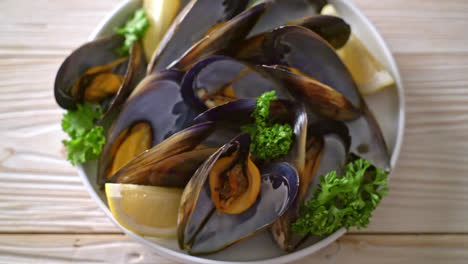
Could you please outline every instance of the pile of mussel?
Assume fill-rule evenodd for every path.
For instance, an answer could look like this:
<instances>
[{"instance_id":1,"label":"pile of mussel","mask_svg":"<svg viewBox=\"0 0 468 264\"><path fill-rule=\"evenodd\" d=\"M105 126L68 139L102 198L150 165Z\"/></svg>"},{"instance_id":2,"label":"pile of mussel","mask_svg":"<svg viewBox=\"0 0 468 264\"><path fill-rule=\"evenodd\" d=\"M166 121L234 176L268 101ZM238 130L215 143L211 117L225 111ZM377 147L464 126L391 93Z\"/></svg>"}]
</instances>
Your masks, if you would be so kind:
<instances>
[{"instance_id":1,"label":"pile of mussel","mask_svg":"<svg viewBox=\"0 0 468 264\"><path fill-rule=\"evenodd\" d=\"M332 170L342 170L352 154L370 160L375 166L390 171L389 156L380 128L359 92L348 70L334 51L346 44L352 29L343 19L319 14L326 0L285 0L267 1L248 8L246 0L192 0L186 2L147 65L140 44L134 44L128 57L120 57L115 51L125 40L117 35L93 41L79 48L66 59L58 73L55 85L56 100L62 108L73 109L77 104L88 102L101 104L105 114L100 122L107 127L107 140L99 160L98 175L100 184L111 182L184 188L179 212L178 227L179 246L193 254L211 253L224 248L267 228L281 248L291 252L307 237L291 232L291 224L298 218L299 205L311 197L311 190L317 185L318 175L323 175ZM290 125L294 131L294 140L288 155L269 161L260 160L249 152L250 136L241 132L240 126L251 123L257 97L274 89L278 98L270 104L270 116Z\"/></svg>"}]
</instances>

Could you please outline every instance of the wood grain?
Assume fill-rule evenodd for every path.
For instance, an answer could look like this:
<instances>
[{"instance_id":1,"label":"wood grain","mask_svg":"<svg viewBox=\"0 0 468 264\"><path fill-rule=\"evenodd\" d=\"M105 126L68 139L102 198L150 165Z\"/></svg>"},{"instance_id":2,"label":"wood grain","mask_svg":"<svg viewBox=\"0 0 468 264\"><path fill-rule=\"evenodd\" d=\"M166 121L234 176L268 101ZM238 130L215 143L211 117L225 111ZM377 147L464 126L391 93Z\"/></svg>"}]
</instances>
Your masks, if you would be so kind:
<instances>
[{"instance_id":1,"label":"wood grain","mask_svg":"<svg viewBox=\"0 0 468 264\"><path fill-rule=\"evenodd\" d=\"M381 32L385 39L390 45L394 53L443 53L468 52L468 35L461 33L467 31L467 23L468 1L462 0L448 0L444 1L436 0L389 0L385 1L365 0L352 0L370 19Z\"/></svg>"},{"instance_id":2,"label":"wood grain","mask_svg":"<svg viewBox=\"0 0 468 264\"><path fill-rule=\"evenodd\" d=\"M43 263L173 263L156 255L137 243L122 235L95 205L82 185L74 168L65 161L61 141L65 136L59 127L63 111L55 104L52 89L56 71L67 54L83 43L102 18L121 1L117 0L85 1L79 0L1 0L0 5L0 109L0 187L0 249L0 263L30 263L38 260ZM390 194L376 211L370 227L346 236L318 254L298 263L429 263L466 263L468 239L468 113L468 15L468 1L464 0L353 0L382 33L395 55L403 77L407 102L407 126L401 158L391 180Z\"/></svg>"},{"instance_id":3,"label":"wood grain","mask_svg":"<svg viewBox=\"0 0 468 264\"><path fill-rule=\"evenodd\" d=\"M468 166L468 117L467 113L468 89L468 54L461 55L453 54L419 54L417 55L400 55L396 56L405 84L405 91L407 102L407 122L402 152L395 172L392 177L389 196L385 198L382 204L376 211L372 224L365 232L468 232L466 224L468 216L465 212L468 207L468 180L467 176Z\"/></svg>"},{"instance_id":4,"label":"wood grain","mask_svg":"<svg viewBox=\"0 0 468 264\"><path fill-rule=\"evenodd\" d=\"M160 257L141 245L122 235L46 235L42 236L10 235L0 235L0 263L48 263L87 263L132 264L155 263L163 264L175 262ZM389 264L414 263L436 264L443 263L460 264L465 263L468 256L468 240L466 236L448 235L437 236L433 235L378 236L374 235L349 235L338 240L319 252L297 262L293 264L320 263L326 264L345 263L376 264L374 263Z\"/></svg>"},{"instance_id":5,"label":"wood grain","mask_svg":"<svg viewBox=\"0 0 468 264\"><path fill-rule=\"evenodd\" d=\"M0 17L0 55L12 57L49 56L58 56L62 57L66 55L73 49L85 41L99 22L121 1L117 0L91 1L69 0L65 1L57 0L38 0L30 1L2 0L0 3L0 10L2 10Z\"/></svg>"}]
</instances>

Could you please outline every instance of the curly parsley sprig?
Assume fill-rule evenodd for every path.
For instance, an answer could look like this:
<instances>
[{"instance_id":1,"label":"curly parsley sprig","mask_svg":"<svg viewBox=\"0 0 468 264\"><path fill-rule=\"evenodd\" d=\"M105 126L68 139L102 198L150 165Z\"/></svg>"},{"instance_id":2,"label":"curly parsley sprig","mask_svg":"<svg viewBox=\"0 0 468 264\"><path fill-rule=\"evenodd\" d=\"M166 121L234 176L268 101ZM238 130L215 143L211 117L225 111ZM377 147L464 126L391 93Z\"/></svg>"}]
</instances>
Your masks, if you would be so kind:
<instances>
[{"instance_id":1,"label":"curly parsley sprig","mask_svg":"<svg viewBox=\"0 0 468 264\"><path fill-rule=\"evenodd\" d=\"M288 124L282 124L274 123L269 116L270 102L277 99L275 95L275 91L265 93L258 98L255 110L252 116L255 120L255 123L242 127L242 130L250 134L252 140L250 148L251 152L256 156L264 160L270 160L281 156L287 154L292 144L293 128Z\"/></svg>"},{"instance_id":2,"label":"curly parsley sprig","mask_svg":"<svg viewBox=\"0 0 468 264\"><path fill-rule=\"evenodd\" d=\"M133 43L137 41L143 37L149 27L149 21L144 10L140 9L135 11L134 15L129 19L123 27L115 29L116 33L124 36L125 40L123 46L118 49L118 53L122 56L125 56L129 54L129 51Z\"/></svg>"},{"instance_id":3,"label":"curly parsley sprig","mask_svg":"<svg viewBox=\"0 0 468 264\"><path fill-rule=\"evenodd\" d=\"M101 152L102 148L105 143L104 129L103 127L94 125L95 121L102 117L102 112L99 106L94 106L90 104L78 104L76 110L70 110L63 116L62 123L62 129L69 135L70 139L61 142L66 146L67 158L73 165L91 160L96 160Z\"/></svg>"},{"instance_id":4,"label":"curly parsley sprig","mask_svg":"<svg viewBox=\"0 0 468 264\"><path fill-rule=\"evenodd\" d=\"M372 213L376 208L382 199L388 192L386 174L383 170L372 166L371 162L361 159L349 163L346 167L344 176L341 177L337 175L336 171L332 171L320 178L320 184L312 199L305 203L301 208L298 220L293 224L292 229L294 232L304 234L310 233L321 236L332 233L342 227L348 228L353 227L361 228L365 227L369 224Z\"/></svg>"}]
</instances>

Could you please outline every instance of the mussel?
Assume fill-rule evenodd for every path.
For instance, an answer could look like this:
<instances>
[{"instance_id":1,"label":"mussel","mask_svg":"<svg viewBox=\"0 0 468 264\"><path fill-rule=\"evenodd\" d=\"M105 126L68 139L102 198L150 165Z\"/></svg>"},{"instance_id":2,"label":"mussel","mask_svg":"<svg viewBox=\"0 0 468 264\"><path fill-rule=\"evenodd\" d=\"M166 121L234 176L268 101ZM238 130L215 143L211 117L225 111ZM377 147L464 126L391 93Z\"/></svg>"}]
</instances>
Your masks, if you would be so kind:
<instances>
[{"instance_id":1,"label":"mussel","mask_svg":"<svg viewBox=\"0 0 468 264\"><path fill-rule=\"evenodd\" d=\"M341 171L344 167L349 152L351 141L347 127L343 122L331 120L323 120L309 125L308 129L306 145L305 166L301 176L301 181L297 197L288 209L272 226L271 231L274 238L278 245L283 249L287 251L291 251L297 248L308 237L291 232L291 225L296 221L299 214L300 205L305 201L310 199L311 191L317 184L318 176L323 175L333 170Z\"/></svg>"},{"instance_id":2,"label":"mussel","mask_svg":"<svg viewBox=\"0 0 468 264\"><path fill-rule=\"evenodd\" d=\"M348 70L329 43L312 31L303 27L295 26L285 26L264 34L262 38L258 39L255 49L247 49L238 54L239 58L255 63L274 65L279 65L283 67L262 67L271 77L292 83L291 78L284 78L285 72L274 71L271 69L283 69L287 65L289 71L297 75L308 76L309 80L314 79L318 82L338 92L343 97L329 97L333 98L340 98L341 103L348 101L345 105L349 111L345 112L345 118L338 118L347 121L347 125L353 138L352 151L360 154L377 166L387 171L390 170L389 154L380 129L372 113L368 108L358 90ZM304 95L312 90L299 89L300 94ZM324 98L324 102L330 103L337 102ZM334 108L324 107L329 111ZM330 115L325 117L337 118ZM319 93L323 96L327 93ZM302 86L291 86L297 88Z\"/></svg>"},{"instance_id":3,"label":"mussel","mask_svg":"<svg viewBox=\"0 0 468 264\"><path fill-rule=\"evenodd\" d=\"M334 89L292 69L282 66L258 66L253 68L249 65L228 57L216 56L205 59L198 63L185 75L182 86L182 95L186 103L199 111L241 98L255 98L268 91L276 90L279 98L295 98L300 101L304 101L316 112L326 117L344 120L350 120L358 118L361 113L343 95Z\"/></svg>"},{"instance_id":4,"label":"mussel","mask_svg":"<svg viewBox=\"0 0 468 264\"><path fill-rule=\"evenodd\" d=\"M247 64L229 57L221 56L213 56L199 62L192 67L185 75L182 84L181 92L185 102L194 109L201 112L219 105L239 99L256 98L264 93L273 90L277 90L276 95L280 98L290 98L275 82L264 76L254 68Z\"/></svg>"},{"instance_id":5,"label":"mussel","mask_svg":"<svg viewBox=\"0 0 468 264\"><path fill-rule=\"evenodd\" d=\"M291 22L296 20L305 18L315 14L319 14L322 9L327 3L329 1L323 0L273 0L271 5L253 29L249 35L249 37L257 35L261 33L275 29L275 28L283 26Z\"/></svg>"},{"instance_id":6,"label":"mussel","mask_svg":"<svg viewBox=\"0 0 468 264\"><path fill-rule=\"evenodd\" d=\"M250 136L246 134L242 134L223 146L205 161L196 172L184 190L179 211L178 226L178 232L179 244L182 249L186 249L192 254L205 254L220 250L252 235L268 226L285 212L297 194L299 182L297 171L287 163L278 163L259 168L252 161L249 154Z\"/></svg>"},{"instance_id":7,"label":"mussel","mask_svg":"<svg viewBox=\"0 0 468 264\"><path fill-rule=\"evenodd\" d=\"M255 35L247 39L237 46L230 49L228 54L233 57L256 64L262 64L269 65L278 64L284 53L287 53L293 47L282 45L281 39L279 39L280 34L278 32L281 28L276 29L271 28L272 31L262 32L261 34ZM303 18L293 21L288 21L290 26L298 26L303 27L317 34L335 49L341 48L347 41L351 34L351 28L345 21L338 17L323 15L315 15L315 16ZM280 53L278 54L272 54L272 52ZM291 29L283 31L289 31Z\"/></svg>"},{"instance_id":8,"label":"mussel","mask_svg":"<svg viewBox=\"0 0 468 264\"><path fill-rule=\"evenodd\" d=\"M150 73L166 69L172 63L179 58L193 45L202 39L205 34L216 24L229 20L244 10L250 0L223 1L215 0L191 0L184 8L175 19L173 23L155 51L149 64L147 72ZM209 10L209 15L206 15L207 10Z\"/></svg>"},{"instance_id":9,"label":"mussel","mask_svg":"<svg viewBox=\"0 0 468 264\"><path fill-rule=\"evenodd\" d=\"M129 95L143 77L145 73L145 61L141 46L138 42L134 44L128 57L121 57L116 50L122 45L124 40L122 36L114 35L113 36L96 40L88 43L75 50L62 64L55 79L55 86L54 91L56 100L59 105L66 109L76 109L76 104L85 103L97 103L101 105L104 113L109 113L117 110L125 101Z\"/></svg>"},{"instance_id":10,"label":"mussel","mask_svg":"<svg viewBox=\"0 0 468 264\"><path fill-rule=\"evenodd\" d=\"M247 41L235 57L248 61L254 64L279 65L287 66L296 69L306 75L336 90L347 98L355 108L360 108L360 96L353 80L348 70L329 43L321 37L312 31L304 27L296 26L285 26L264 34L262 38L257 40L250 46L251 42Z\"/></svg>"},{"instance_id":11,"label":"mussel","mask_svg":"<svg viewBox=\"0 0 468 264\"><path fill-rule=\"evenodd\" d=\"M99 163L98 178L101 184L129 161L142 152L158 144L173 134L187 127L191 124L192 120L195 115L183 101L179 92L180 83L183 73L172 70L149 75L142 80L123 107L122 111L109 130L106 143L103 149Z\"/></svg>"},{"instance_id":12,"label":"mussel","mask_svg":"<svg viewBox=\"0 0 468 264\"><path fill-rule=\"evenodd\" d=\"M115 183L124 183L183 188L196 170L208 157L216 151L216 149L199 146L201 142L213 132L215 123L209 122L198 124L183 130L177 133L150 149L141 153L120 168L112 176L108 181Z\"/></svg>"},{"instance_id":13,"label":"mussel","mask_svg":"<svg viewBox=\"0 0 468 264\"><path fill-rule=\"evenodd\" d=\"M289 25L294 26L301 26L306 28L316 33L330 44L333 48L338 49L344 46L350 37L351 33L351 27L342 19L338 17L325 15L318 15L310 17L301 19L289 23Z\"/></svg>"},{"instance_id":14,"label":"mussel","mask_svg":"<svg viewBox=\"0 0 468 264\"><path fill-rule=\"evenodd\" d=\"M173 68L185 71L189 69L193 64L201 60L219 52L229 47L235 46L242 41L247 35L267 8L267 3L263 3L257 5L254 7L247 10L228 21L218 24L206 34L200 41L195 44L180 58L167 67L169 68Z\"/></svg>"},{"instance_id":15,"label":"mussel","mask_svg":"<svg viewBox=\"0 0 468 264\"><path fill-rule=\"evenodd\" d=\"M352 120L356 119L361 115L360 110L353 106L353 104L342 94L333 88L314 79L292 68L289 68L285 66L276 65L274 66L259 66L258 69L263 72L268 73L269 76L283 85L283 87L288 88L289 93L293 95L298 101L304 101L315 112L327 118L342 120Z\"/></svg>"}]
</instances>

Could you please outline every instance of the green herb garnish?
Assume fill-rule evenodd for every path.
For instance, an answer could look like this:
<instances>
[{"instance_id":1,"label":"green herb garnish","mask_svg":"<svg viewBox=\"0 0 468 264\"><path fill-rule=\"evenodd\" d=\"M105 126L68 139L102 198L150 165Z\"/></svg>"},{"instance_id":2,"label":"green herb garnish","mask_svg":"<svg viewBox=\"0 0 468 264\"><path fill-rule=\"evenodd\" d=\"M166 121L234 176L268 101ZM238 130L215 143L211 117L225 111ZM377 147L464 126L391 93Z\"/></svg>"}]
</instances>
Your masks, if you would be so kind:
<instances>
[{"instance_id":1,"label":"green herb garnish","mask_svg":"<svg viewBox=\"0 0 468 264\"><path fill-rule=\"evenodd\" d=\"M241 127L243 131L248 132L251 136L252 141L250 147L250 151L256 156L264 160L270 160L281 156L287 154L292 144L293 130L289 124L281 124L275 123L269 117L270 101L278 99L275 95L275 91L265 93L257 99L256 109L252 115L256 123Z\"/></svg>"},{"instance_id":2,"label":"green herb garnish","mask_svg":"<svg viewBox=\"0 0 468 264\"><path fill-rule=\"evenodd\" d=\"M125 56L129 54L129 51L133 43L143 37L149 27L149 21L143 9L138 9L140 10L135 11L134 15L126 23L123 27L115 29L116 33L124 36L125 40L123 46L118 49L118 53L122 56Z\"/></svg>"},{"instance_id":3,"label":"green herb garnish","mask_svg":"<svg viewBox=\"0 0 468 264\"><path fill-rule=\"evenodd\" d=\"M70 110L63 116L62 123L62 128L69 136L71 140L65 140L61 142L66 146L67 155L67 159L74 165L98 158L103 146L105 142L104 130L103 127L94 125L94 121L100 119L102 115L100 107L87 104L78 104L76 110Z\"/></svg>"},{"instance_id":4,"label":"green herb garnish","mask_svg":"<svg viewBox=\"0 0 468 264\"><path fill-rule=\"evenodd\" d=\"M346 165L344 177L337 176L336 171L332 171L320 178L320 184L312 199L305 203L300 210L300 215L298 219L292 226L293 232L304 234L310 233L321 236L332 233L342 227L356 227L360 228L365 227L369 224L371 215L381 200L388 192L386 174L383 170L372 166L371 162L361 159L359 159Z\"/></svg>"}]
</instances>

